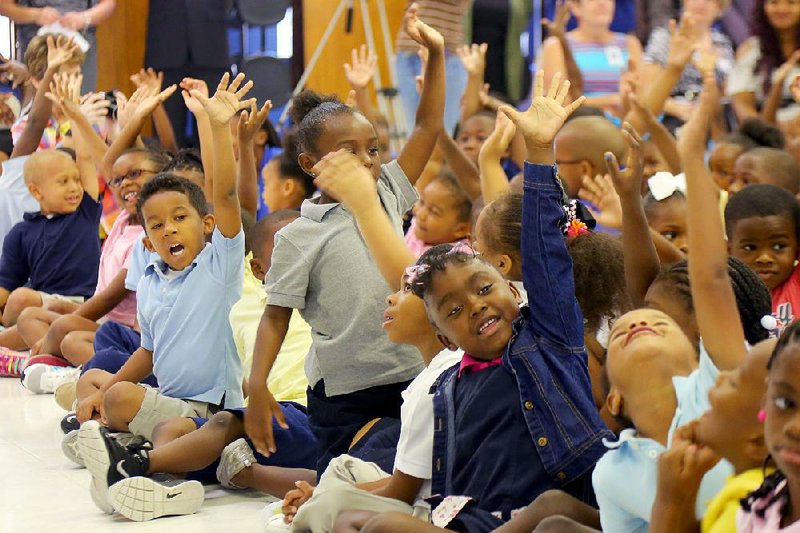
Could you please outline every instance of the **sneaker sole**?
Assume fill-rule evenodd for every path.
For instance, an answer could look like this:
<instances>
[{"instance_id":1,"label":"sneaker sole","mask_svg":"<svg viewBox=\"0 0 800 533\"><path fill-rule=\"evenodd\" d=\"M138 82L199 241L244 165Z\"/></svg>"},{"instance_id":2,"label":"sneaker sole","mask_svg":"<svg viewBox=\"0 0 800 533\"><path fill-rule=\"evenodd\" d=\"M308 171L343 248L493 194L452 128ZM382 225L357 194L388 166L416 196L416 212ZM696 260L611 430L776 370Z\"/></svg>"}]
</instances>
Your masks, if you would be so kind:
<instances>
[{"instance_id":1,"label":"sneaker sole","mask_svg":"<svg viewBox=\"0 0 800 533\"><path fill-rule=\"evenodd\" d=\"M100 423L94 420L89 420L81 425L77 440L77 449L84 464L92 476L92 491L93 499L100 509L105 512L109 505L104 505L102 497L108 493L108 472L110 461L103 437L100 432Z\"/></svg>"},{"instance_id":2,"label":"sneaker sole","mask_svg":"<svg viewBox=\"0 0 800 533\"><path fill-rule=\"evenodd\" d=\"M61 444L61 448L64 455L71 461L80 466L85 466L80 454L78 443L79 430L73 430L64 435Z\"/></svg>"},{"instance_id":3,"label":"sneaker sole","mask_svg":"<svg viewBox=\"0 0 800 533\"><path fill-rule=\"evenodd\" d=\"M116 511L130 520L139 522L151 520L164 516L188 515L195 513L201 507L204 500L204 490L202 484L197 481L188 481L172 486L166 486L146 477L125 478L112 486L108 492L109 500Z\"/></svg>"},{"instance_id":4,"label":"sneaker sole","mask_svg":"<svg viewBox=\"0 0 800 533\"><path fill-rule=\"evenodd\" d=\"M90 494L93 501L98 508L105 514L110 515L114 513L114 509L109 500L108 495L108 491L104 490L104 486L101 486L93 476L90 485Z\"/></svg>"},{"instance_id":5,"label":"sneaker sole","mask_svg":"<svg viewBox=\"0 0 800 533\"><path fill-rule=\"evenodd\" d=\"M47 369L46 365L38 364L40 365L30 365L23 371L22 384L26 389L35 394L44 394L51 391L47 391L41 386L42 376Z\"/></svg>"}]
</instances>

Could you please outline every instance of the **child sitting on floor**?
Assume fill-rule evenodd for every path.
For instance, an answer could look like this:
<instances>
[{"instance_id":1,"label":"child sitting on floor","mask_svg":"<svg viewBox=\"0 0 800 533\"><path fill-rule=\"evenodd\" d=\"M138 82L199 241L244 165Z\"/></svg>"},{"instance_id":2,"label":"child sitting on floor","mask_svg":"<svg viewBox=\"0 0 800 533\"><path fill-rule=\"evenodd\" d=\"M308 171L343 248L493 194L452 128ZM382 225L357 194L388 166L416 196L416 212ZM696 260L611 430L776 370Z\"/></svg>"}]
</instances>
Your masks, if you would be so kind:
<instances>
[{"instance_id":1,"label":"child sitting on floor","mask_svg":"<svg viewBox=\"0 0 800 533\"><path fill-rule=\"evenodd\" d=\"M761 184L748 187L731 198L726 207L725 214L729 253L744 262L757 273L772 292L773 315L778 321L778 327L782 329L794 322L800 307L800 271L797 267L798 245L798 232L800 228L800 208L794 196L786 190L773 185Z\"/></svg>"}]
</instances>

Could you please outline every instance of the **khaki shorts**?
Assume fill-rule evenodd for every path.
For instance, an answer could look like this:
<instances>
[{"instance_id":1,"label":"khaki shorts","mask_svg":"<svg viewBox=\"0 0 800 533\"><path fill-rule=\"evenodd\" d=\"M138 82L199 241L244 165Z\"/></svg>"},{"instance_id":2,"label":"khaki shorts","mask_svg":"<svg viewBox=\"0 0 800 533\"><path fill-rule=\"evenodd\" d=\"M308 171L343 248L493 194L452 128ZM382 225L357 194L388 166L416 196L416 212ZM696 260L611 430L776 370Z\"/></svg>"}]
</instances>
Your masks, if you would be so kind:
<instances>
[{"instance_id":1,"label":"khaki shorts","mask_svg":"<svg viewBox=\"0 0 800 533\"><path fill-rule=\"evenodd\" d=\"M195 417L208 418L221 409L219 406L202 402L187 400L183 400L162 395L158 390L148 386L140 384L145 390L145 395L140 409L128 425L130 432L136 435L140 435L151 441L154 428L160 423L174 418L185 417Z\"/></svg>"},{"instance_id":2,"label":"khaki shorts","mask_svg":"<svg viewBox=\"0 0 800 533\"><path fill-rule=\"evenodd\" d=\"M57 294L53 294L47 293L43 291L37 291L42 299L42 308L49 302L56 301L60 301L69 302L77 304L81 304L85 302L86 298L81 296L66 296Z\"/></svg>"}]
</instances>

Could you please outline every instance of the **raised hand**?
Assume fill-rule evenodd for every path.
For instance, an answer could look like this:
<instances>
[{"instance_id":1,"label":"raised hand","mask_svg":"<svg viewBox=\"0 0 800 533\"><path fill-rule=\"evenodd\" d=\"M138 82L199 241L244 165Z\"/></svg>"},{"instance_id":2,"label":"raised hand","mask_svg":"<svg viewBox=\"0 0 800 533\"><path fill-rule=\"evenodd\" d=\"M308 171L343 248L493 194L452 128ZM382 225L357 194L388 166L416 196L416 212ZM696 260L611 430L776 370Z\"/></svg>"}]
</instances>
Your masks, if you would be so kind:
<instances>
[{"instance_id":1,"label":"raised hand","mask_svg":"<svg viewBox=\"0 0 800 533\"><path fill-rule=\"evenodd\" d=\"M249 110L245 110L240 116L237 127L237 132L240 143L246 143L252 141L254 137L266 120L273 103L268 99L264 104L260 110L256 106L255 100L253 101Z\"/></svg>"},{"instance_id":2,"label":"raised hand","mask_svg":"<svg viewBox=\"0 0 800 533\"><path fill-rule=\"evenodd\" d=\"M377 55L371 50L368 52L366 45L362 45L359 49L354 48L352 51L352 63L343 65L346 78L353 89L364 89L374 77L377 60Z\"/></svg>"},{"instance_id":3,"label":"raised hand","mask_svg":"<svg viewBox=\"0 0 800 533\"><path fill-rule=\"evenodd\" d=\"M59 21L61 25L67 28L77 31L83 29L86 24L86 19L83 13L79 12L71 11L61 15Z\"/></svg>"},{"instance_id":4,"label":"raised hand","mask_svg":"<svg viewBox=\"0 0 800 533\"><path fill-rule=\"evenodd\" d=\"M91 123L98 123L105 119L108 114L108 110L111 104L105 97L104 93L99 93L91 92L82 96L80 107L81 111Z\"/></svg>"},{"instance_id":5,"label":"raised hand","mask_svg":"<svg viewBox=\"0 0 800 533\"><path fill-rule=\"evenodd\" d=\"M47 62L48 68L58 68L73 58L78 49L77 44L71 39L63 35L59 35L56 39L52 36L47 37L48 52L47 53Z\"/></svg>"},{"instance_id":6,"label":"raised hand","mask_svg":"<svg viewBox=\"0 0 800 533\"><path fill-rule=\"evenodd\" d=\"M24 63L6 58L0 56L1 63L0 66L0 79L11 82L14 89L21 85L30 78L30 74Z\"/></svg>"},{"instance_id":7,"label":"raised hand","mask_svg":"<svg viewBox=\"0 0 800 533\"><path fill-rule=\"evenodd\" d=\"M354 213L359 213L375 205L378 199L376 189L376 182L370 171L361 163L357 157L345 149L341 149L325 155L312 169L315 175L314 184L330 197L340 202Z\"/></svg>"},{"instance_id":8,"label":"raised hand","mask_svg":"<svg viewBox=\"0 0 800 533\"><path fill-rule=\"evenodd\" d=\"M245 77L241 72L230 82L230 74L226 72L222 77L213 98L208 98L195 89L191 90L190 94L202 104L212 124L217 126L226 125L237 112L256 102L255 97L243 101L242 99L252 87L254 83L250 80L241 85Z\"/></svg>"},{"instance_id":9,"label":"raised hand","mask_svg":"<svg viewBox=\"0 0 800 533\"><path fill-rule=\"evenodd\" d=\"M607 168L610 175L614 188L619 196L630 198L641 195L641 190L643 175L643 158L641 146L642 140L640 136L628 122L623 124L622 134L628 146L628 152L626 166L624 170L620 169L619 164L614 154L610 152L606 152L605 156Z\"/></svg>"},{"instance_id":10,"label":"raised hand","mask_svg":"<svg viewBox=\"0 0 800 533\"><path fill-rule=\"evenodd\" d=\"M679 153L682 159L686 156L696 156L704 153L707 143L707 136L709 125L718 106L720 96L715 77L713 72L706 72L703 81L703 88L699 100L699 104L695 106L694 112L690 119L681 128L677 143Z\"/></svg>"},{"instance_id":11,"label":"raised hand","mask_svg":"<svg viewBox=\"0 0 800 533\"><path fill-rule=\"evenodd\" d=\"M463 45L458 47L456 51L468 75L483 78L486 66L486 53L489 45L486 42L481 44Z\"/></svg>"},{"instance_id":12,"label":"raised hand","mask_svg":"<svg viewBox=\"0 0 800 533\"><path fill-rule=\"evenodd\" d=\"M150 93L155 94L161 92L162 88L164 75L163 72L157 72L151 68L146 69L142 68L139 72L130 76L130 80L135 84L137 88L145 87L148 88Z\"/></svg>"},{"instance_id":13,"label":"raised hand","mask_svg":"<svg viewBox=\"0 0 800 533\"><path fill-rule=\"evenodd\" d=\"M481 147L480 152L481 159L487 157L499 160L506 154L516 133L516 126L505 113L498 112L496 118L494 129Z\"/></svg>"},{"instance_id":14,"label":"raised hand","mask_svg":"<svg viewBox=\"0 0 800 533\"><path fill-rule=\"evenodd\" d=\"M555 73L552 79L551 86L546 96L544 92L544 73L541 69L535 76L534 89L530 107L527 111L521 112L508 105L501 106L499 110L507 115L524 137L529 154L543 149L551 151L554 138L568 118L585 100L585 95L568 104L564 103L569 92L570 82L562 79L561 73Z\"/></svg>"},{"instance_id":15,"label":"raised hand","mask_svg":"<svg viewBox=\"0 0 800 533\"><path fill-rule=\"evenodd\" d=\"M593 178L588 177L584 177L581 188L578 194L579 198L594 205L596 209L586 206L596 220L598 224L610 228L621 229L623 220L623 212L620 198L614 187L612 179L610 175L598 175Z\"/></svg>"},{"instance_id":16,"label":"raised hand","mask_svg":"<svg viewBox=\"0 0 800 533\"><path fill-rule=\"evenodd\" d=\"M554 17L552 21L543 17L542 24L546 26L548 36L563 37L566 32L566 27L571 15L569 8L565 0L557 0L555 7Z\"/></svg>"},{"instance_id":17,"label":"raised hand","mask_svg":"<svg viewBox=\"0 0 800 533\"><path fill-rule=\"evenodd\" d=\"M139 116L143 118L153 113L157 107L163 103L168 98L177 90L177 87L174 83L162 91L152 94L155 87L151 86L147 88L147 94L140 102L136 111L136 116Z\"/></svg>"},{"instance_id":18,"label":"raised hand","mask_svg":"<svg viewBox=\"0 0 800 533\"><path fill-rule=\"evenodd\" d=\"M409 6L404 18L404 25L407 33L414 41L428 49L440 52L444 50L444 37L437 31L420 20L417 15L418 11L418 5L414 3Z\"/></svg>"},{"instance_id":19,"label":"raised hand","mask_svg":"<svg viewBox=\"0 0 800 533\"><path fill-rule=\"evenodd\" d=\"M194 97L190 94L190 91L195 90L207 98L209 93L206 83L202 80L187 77L180 82L181 94L184 100L186 106L196 117L198 114L205 115L205 109L198 99Z\"/></svg>"},{"instance_id":20,"label":"raised hand","mask_svg":"<svg viewBox=\"0 0 800 533\"><path fill-rule=\"evenodd\" d=\"M68 117L73 117L81 113L80 104L80 89L83 78L82 74L73 74L68 75L56 74L50 86L50 91L44 95L52 101L54 105L59 106Z\"/></svg>"},{"instance_id":21,"label":"raised hand","mask_svg":"<svg viewBox=\"0 0 800 533\"><path fill-rule=\"evenodd\" d=\"M673 19L669 21L670 40L669 48L666 65L682 69L690 62L695 51L700 45L697 35L695 22L691 15L684 15L681 19L679 27Z\"/></svg>"}]
</instances>

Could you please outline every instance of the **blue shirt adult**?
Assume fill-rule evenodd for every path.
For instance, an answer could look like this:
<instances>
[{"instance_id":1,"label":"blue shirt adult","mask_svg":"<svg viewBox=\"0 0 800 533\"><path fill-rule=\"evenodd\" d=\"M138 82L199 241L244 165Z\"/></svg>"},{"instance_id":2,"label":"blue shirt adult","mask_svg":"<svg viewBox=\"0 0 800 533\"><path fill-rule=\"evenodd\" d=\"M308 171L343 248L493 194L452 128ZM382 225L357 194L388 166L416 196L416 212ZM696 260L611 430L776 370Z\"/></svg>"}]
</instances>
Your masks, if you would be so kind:
<instances>
[{"instance_id":1,"label":"blue shirt adult","mask_svg":"<svg viewBox=\"0 0 800 533\"><path fill-rule=\"evenodd\" d=\"M154 259L146 268L137 288L138 319L141 330L141 346L153 352L153 373L158 381L161 394L170 397L221 405L227 408L238 408L243 406L241 361L236 350L228 317L232 306L241 296L244 273L244 233L240 231L236 237L228 239L215 228L211 240L188 267L180 271L172 271L161 258Z\"/></svg>"},{"instance_id":2,"label":"blue shirt adult","mask_svg":"<svg viewBox=\"0 0 800 533\"><path fill-rule=\"evenodd\" d=\"M505 521L516 507L531 501L542 491L552 488L567 488L585 478L605 451L602 440L613 436L600 418L592 397L583 333L583 317L576 300L571 261L562 230L566 215L563 206L565 195L553 166L536 165L525 162L524 173L523 229L522 235L523 283L531 298L514 323L512 337L502 359L502 367L473 384L476 391L484 388L493 390L493 403L516 406L521 415L520 424L528 441L525 448L512 443L516 432L506 424L483 425L486 431L481 434L472 433L470 439L461 439L470 426L458 423L457 413L467 405L468 397L457 393L458 369L454 367L440 377L434 396L435 421L432 493L445 496L463 495L478 499L477 508L490 512L500 512ZM518 492L505 496L505 484L517 479L524 468L525 481L516 481ZM505 442L502 452L481 440L493 440L500 445L505 437L512 437L512 442ZM505 453L521 462L499 460L497 453ZM474 480L471 484L458 476L468 470ZM530 452L525 461L514 448ZM504 479L504 483L485 483L489 479ZM497 466L504 466L504 472L497 472Z\"/></svg>"},{"instance_id":3,"label":"blue shirt adult","mask_svg":"<svg viewBox=\"0 0 800 533\"><path fill-rule=\"evenodd\" d=\"M25 213L22 221L13 227L3 242L3 251L0 260L0 286L10 291L23 286L50 294L90 297L96 288L100 255L99 227L102 205L85 193L76 212L63 215L44 215L40 211Z\"/></svg>"}]
</instances>

